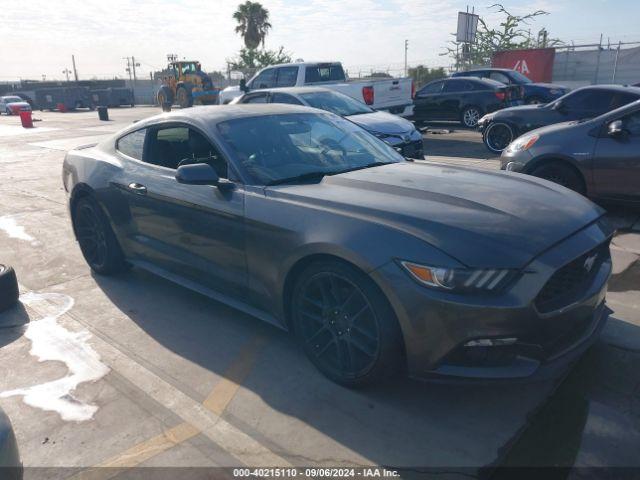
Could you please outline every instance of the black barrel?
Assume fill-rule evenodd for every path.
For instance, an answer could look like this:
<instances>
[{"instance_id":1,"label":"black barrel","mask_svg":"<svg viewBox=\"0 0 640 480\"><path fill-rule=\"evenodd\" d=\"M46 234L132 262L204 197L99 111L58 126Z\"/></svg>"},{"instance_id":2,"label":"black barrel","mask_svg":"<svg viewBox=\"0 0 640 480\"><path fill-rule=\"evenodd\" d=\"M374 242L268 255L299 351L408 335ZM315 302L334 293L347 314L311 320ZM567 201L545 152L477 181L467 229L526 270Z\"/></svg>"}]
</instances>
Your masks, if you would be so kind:
<instances>
[{"instance_id":1,"label":"black barrel","mask_svg":"<svg viewBox=\"0 0 640 480\"><path fill-rule=\"evenodd\" d=\"M108 121L109 119L108 112L108 108L105 106L99 106L97 108L99 119L103 121Z\"/></svg>"}]
</instances>

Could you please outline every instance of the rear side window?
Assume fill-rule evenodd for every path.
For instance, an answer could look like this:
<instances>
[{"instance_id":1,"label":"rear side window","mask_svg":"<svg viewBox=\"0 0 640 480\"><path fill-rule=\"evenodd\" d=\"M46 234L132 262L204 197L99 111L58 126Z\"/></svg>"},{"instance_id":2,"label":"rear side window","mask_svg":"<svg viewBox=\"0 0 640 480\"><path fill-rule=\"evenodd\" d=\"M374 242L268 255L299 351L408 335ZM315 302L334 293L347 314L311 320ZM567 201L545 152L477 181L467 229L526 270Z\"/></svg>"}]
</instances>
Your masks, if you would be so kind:
<instances>
[{"instance_id":1,"label":"rear side window","mask_svg":"<svg viewBox=\"0 0 640 480\"><path fill-rule=\"evenodd\" d=\"M628 131L630 135L635 136L640 136L640 111L638 111L629 115L623 119L624 126Z\"/></svg>"},{"instance_id":2,"label":"rear side window","mask_svg":"<svg viewBox=\"0 0 640 480\"><path fill-rule=\"evenodd\" d=\"M242 103L248 103L252 104L261 103L267 103L267 94L265 93L258 93L260 94L250 95L243 99Z\"/></svg>"},{"instance_id":3,"label":"rear side window","mask_svg":"<svg viewBox=\"0 0 640 480\"><path fill-rule=\"evenodd\" d=\"M588 112L591 115L598 115L606 112L611 109L614 93L606 90L582 90L573 95L568 96L563 102L564 105L571 110Z\"/></svg>"},{"instance_id":4,"label":"rear side window","mask_svg":"<svg viewBox=\"0 0 640 480\"><path fill-rule=\"evenodd\" d=\"M491 79L509 85L511 82L510 78L508 76L501 72L497 72L493 71L495 72L490 72L489 77Z\"/></svg>"},{"instance_id":5,"label":"rear side window","mask_svg":"<svg viewBox=\"0 0 640 480\"><path fill-rule=\"evenodd\" d=\"M445 93L449 93L466 92L474 90L472 83L466 80L450 80L445 83L443 91Z\"/></svg>"},{"instance_id":6,"label":"rear side window","mask_svg":"<svg viewBox=\"0 0 640 480\"><path fill-rule=\"evenodd\" d=\"M345 81L345 75L341 64L319 64L321 65L307 66L305 70L305 83L308 84L333 81Z\"/></svg>"},{"instance_id":7,"label":"rear side window","mask_svg":"<svg viewBox=\"0 0 640 480\"><path fill-rule=\"evenodd\" d=\"M440 93L442 89L444 82L440 81L438 82L431 83L422 88L418 93L419 94L431 94Z\"/></svg>"},{"instance_id":8,"label":"rear side window","mask_svg":"<svg viewBox=\"0 0 640 480\"><path fill-rule=\"evenodd\" d=\"M302 105L302 102L290 95L281 93L272 93L270 102L273 103L289 104L298 105Z\"/></svg>"},{"instance_id":9,"label":"rear side window","mask_svg":"<svg viewBox=\"0 0 640 480\"><path fill-rule=\"evenodd\" d=\"M282 67L278 69L278 73L276 87L286 87L295 86L297 80L298 72L298 67Z\"/></svg>"},{"instance_id":10,"label":"rear side window","mask_svg":"<svg viewBox=\"0 0 640 480\"><path fill-rule=\"evenodd\" d=\"M617 93L614 97L612 102L611 109L616 109L623 106L635 101L639 99L638 95L634 95L629 93Z\"/></svg>"},{"instance_id":11,"label":"rear side window","mask_svg":"<svg viewBox=\"0 0 640 480\"><path fill-rule=\"evenodd\" d=\"M143 159L144 143L147 129L141 129L121 137L117 142L116 149L122 153L130 157L139 160Z\"/></svg>"}]
</instances>

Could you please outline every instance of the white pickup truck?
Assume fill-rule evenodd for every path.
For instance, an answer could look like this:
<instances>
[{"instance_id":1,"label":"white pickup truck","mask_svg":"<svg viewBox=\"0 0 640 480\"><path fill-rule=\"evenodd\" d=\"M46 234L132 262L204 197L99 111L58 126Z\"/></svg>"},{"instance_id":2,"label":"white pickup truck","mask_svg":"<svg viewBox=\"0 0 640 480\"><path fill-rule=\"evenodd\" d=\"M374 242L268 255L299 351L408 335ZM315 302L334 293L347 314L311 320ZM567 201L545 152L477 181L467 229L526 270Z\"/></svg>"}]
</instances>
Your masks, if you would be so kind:
<instances>
[{"instance_id":1,"label":"white pickup truck","mask_svg":"<svg viewBox=\"0 0 640 480\"><path fill-rule=\"evenodd\" d=\"M348 80L340 62L302 62L269 66L261 70L245 84L245 91L269 88L304 86L321 86L338 91L366 104L377 110L382 110L402 116L408 116L412 114L413 106L413 81L409 78L387 78L359 80ZM244 93L240 86L230 86L221 91L219 97L219 104L226 104Z\"/></svg>"}]
</instances>

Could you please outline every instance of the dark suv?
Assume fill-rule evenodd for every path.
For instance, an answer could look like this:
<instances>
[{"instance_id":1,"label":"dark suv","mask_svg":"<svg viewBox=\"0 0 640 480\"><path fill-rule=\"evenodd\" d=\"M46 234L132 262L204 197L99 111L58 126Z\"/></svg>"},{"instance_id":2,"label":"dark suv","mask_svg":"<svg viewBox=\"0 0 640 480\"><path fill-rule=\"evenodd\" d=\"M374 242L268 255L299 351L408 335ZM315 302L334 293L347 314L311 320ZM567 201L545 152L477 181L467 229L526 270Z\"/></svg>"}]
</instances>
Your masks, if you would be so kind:
<instances>
[{"instance_id":1,"label":"dark suv","mask_svg":"<svg viewBox=\"0 0 640 480\"><path fill-rule=\"evenodd\" d=\"M513 88L492 80L475 78L449 78L430 82L415 93L414 104L413 120L418 122L438 120L449 121L460 121L464 126L472 128L476 127L480 118L486 113L510 106L520 100L520 92L518 88Z\"/></svg>"},{"instance_id":2,"label":"dark suv","mask_svg":"<svg viewBox=\"0 0 640 480\"><path fill-rule=\"evenodd\" d=\"M487 78L509 85L515 85L520 86L524 101L528 104L537 104L550 102L568 93L569 89L565 86L546 83L535 83L521 73L515 70L498 68L487 68L454 73L451 77L472 77Z\"/></svg>"},{"instance_id":3,"label":"dark suv","mask_svg":"<svg viewBox=\"0 0 640 480\"><path fill-rule=\"evenodd\" d=\"M511 143L516 137L533 129L557 123L588 118L593 118L632 102L640 99L640 88L615 85L600 85L581 88L573 91L553 102L545 105L532 105L508 108L481 118L478 125L479 129L483 134L483 140L488 149L494 152L499 153Z\"/></svg>"}]
</instances>

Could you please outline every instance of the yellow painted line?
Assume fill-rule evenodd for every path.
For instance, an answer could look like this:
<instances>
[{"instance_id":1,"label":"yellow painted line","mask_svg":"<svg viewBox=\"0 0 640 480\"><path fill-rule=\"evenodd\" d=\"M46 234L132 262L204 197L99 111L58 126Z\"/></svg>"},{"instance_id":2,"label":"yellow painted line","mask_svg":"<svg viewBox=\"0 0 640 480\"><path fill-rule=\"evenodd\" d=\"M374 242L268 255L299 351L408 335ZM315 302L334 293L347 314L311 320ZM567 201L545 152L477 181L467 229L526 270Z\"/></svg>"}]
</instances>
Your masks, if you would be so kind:
<instances>
[{"instance_id":1,"label":"yellow painted line","mask_svg":"<svg viewBox=\"0 0 640 480\"><path fill-rule=\"evenodd\" d=\"M70 477L70 480L107 480L120 474L124 470L134 467L153 457L178 445L192 438L200 433L199 429L185 422L165 431L159 435L138 444L132 447L124 452L101 463Z\"/></svg>"},{"instance_id":2,"label":"yellow painted line","mask_svg":"<svg viewBox=\"0 0 640 480\"><path fill-rule=\"evenodd\" d=\"M159 435L134 446L124 452L88 469L84 470L69 478L69 480L108 480L120 474L125 470L139 465L147 460L188 440L201 433L199 429L189 423L185 422L165 431ZM267 339L258 334L245 344L238 355L224 375L224 378L217 383L203 403L204 407L218 415L222 414L239 389L242 383L254 366L257 356Z\"/></svg>"},{"instance_id":3,"label":"yellow painted line","mask_svg":"<svg viewBox=\"0 0 640 480\"><path fill-rule=\"evenodd\" d=\"M230 402L236 394L241 384L251 371L254 365L257 356L265 342L265 338L260 335L254 337L244 346L236 359L224 375L224 378L217 383L203 403L204 407L218 415L222 414Z\"/></svg>"}]
</instances>

